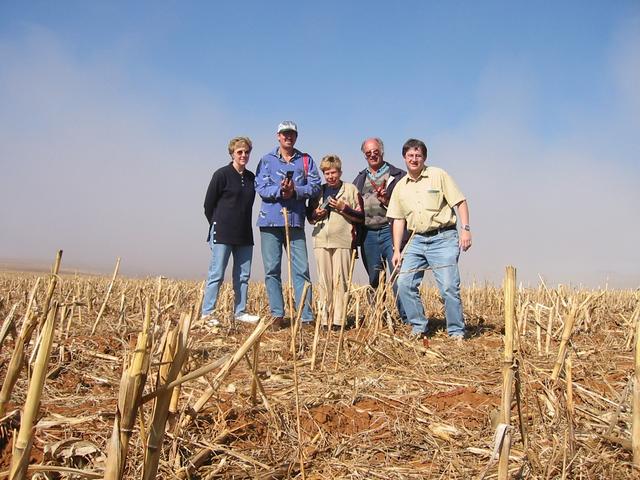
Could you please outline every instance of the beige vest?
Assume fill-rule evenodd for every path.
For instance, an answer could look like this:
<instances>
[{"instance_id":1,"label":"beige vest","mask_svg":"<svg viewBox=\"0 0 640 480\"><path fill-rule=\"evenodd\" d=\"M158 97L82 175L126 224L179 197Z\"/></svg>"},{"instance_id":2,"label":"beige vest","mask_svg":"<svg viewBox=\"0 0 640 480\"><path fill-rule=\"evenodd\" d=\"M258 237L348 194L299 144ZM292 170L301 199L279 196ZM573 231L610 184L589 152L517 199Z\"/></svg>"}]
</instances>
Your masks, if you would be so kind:
<instances>
[{"instance_id":1,"label":"beige vest","mask_svg":"<svg viewBox=\"0 0 640 480\"><path fill-rule=\"evenodd\" d=\"M314 248L351 248L354 232L354 226L343 216L337 212L331 211L328 217L317 222L314 226L312 234ZM359 208L358 195L357 188L352 184L344 182L337 195L350 207L354 209Z\"/></svg>"}]
</instances>

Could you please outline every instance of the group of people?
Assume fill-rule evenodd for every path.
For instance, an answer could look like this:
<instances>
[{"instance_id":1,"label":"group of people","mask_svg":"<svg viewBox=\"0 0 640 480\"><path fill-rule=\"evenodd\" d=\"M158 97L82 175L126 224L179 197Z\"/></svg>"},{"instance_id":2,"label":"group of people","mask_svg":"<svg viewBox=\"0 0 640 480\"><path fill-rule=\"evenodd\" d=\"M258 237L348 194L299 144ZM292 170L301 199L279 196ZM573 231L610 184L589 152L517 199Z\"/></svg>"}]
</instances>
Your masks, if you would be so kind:
<instances>
[{"instance_id":1,"label":"group of people","mask_svg":"<svg viewBox=\"0 0 640 480\"><path fill-rule=\"evenodd\" d=\"M312 156L295 148L299 129L293 121L283 121L277 129L278 146L260 159L255 175L247 169L252 147L252 141L246 137L234 137L227 148L232 162L214 172L206 194L204 208L209 227L207 240L212 251L202 308L202 317L211 327L219 323L215 310L218 294L229 259L233 257L234 316L238 321L256 323L260 317L247 311L247 300L253 248L252 211L256 192L260 196L261 205L257 221L259 229L266 288L274 329L287 326L281 276L283 250L289 248L292 282L296 306L300 305L305 282L311 283L304 225L307 220L312 226L313 247L321 286L323 311L319 312L319 320L328 328L337 328L343 322L351 252L359 247L371 288L377 288L381 271L395 272L392 285L399 314L403 322L410 324L414 335L421 337L427 335L428 325L419 290L426 269L431 269L444 301L447 331L450 336L463 339L465 328L460 295L459 254L472 246L467 201L451 177L442 169L426 164L427 148L422 140L410 139L401 148L407 171L392 165L384 160L384 144L380 138L367 138L360 147L368 164L350 184L342 180L342 160L336 155L327 155L320 160L319 169L325 178L323 184ZM309 290L302 306L301 320L303 325L313 324L312 295Z\"/></svg>"}]
</instances>

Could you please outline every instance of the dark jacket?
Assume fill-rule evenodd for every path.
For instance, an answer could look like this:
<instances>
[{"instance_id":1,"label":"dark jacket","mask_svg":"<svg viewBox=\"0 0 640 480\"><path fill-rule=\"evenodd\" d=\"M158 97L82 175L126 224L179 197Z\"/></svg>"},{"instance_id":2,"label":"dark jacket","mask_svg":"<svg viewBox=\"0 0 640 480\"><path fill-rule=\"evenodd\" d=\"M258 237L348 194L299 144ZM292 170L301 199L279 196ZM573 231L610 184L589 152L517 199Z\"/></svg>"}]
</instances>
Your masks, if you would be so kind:
<instances>
[{"instance_id":1,"label":"dark jacket","mask_svg":"<svg viewBox=\"0 0 640 480\"><path fill-rule=\"evenodd\" d=\"M394 180L387 186L387 190L389 198L395 186L400 179L406 175L406 171L398 168L386 162L389 166L389 175L394 177ZM360 171L354 180L353 183L361 194L363 189L366 178L366 174L368 167Z\"/></svg>"},{"instance_id":2,"label":"dark jacket","mask_svg":"<svg viewBox=\"0 0 640 480\"><path fill-rule=\"evenodd\" d=\"M254 174L248 170L241 176L230 163L216 171L213 175L206 193L204 204L204 213L209 225L207 241L209 241L211 233L214 233L214 243L233 245L253 245L252 220L252 208L255 196L255 190L254 186L255 178Z\"/></svg>"},{"instance_id":3,"label":"dark jacket","mask_svg":"<svg viewBox=\"0 0 640 480\"><path fill-rule=\"evenodd\" d=\"M406 175L406 171L400 169L385 161L389 166L389 175L395 178L386 186L388 198L390 198L394 188L399 180ZM360 171L354 180L353 183L361 194L363 193L364 186L366 179L367 173L367 168Z\"/></svg>"}]
</instances>

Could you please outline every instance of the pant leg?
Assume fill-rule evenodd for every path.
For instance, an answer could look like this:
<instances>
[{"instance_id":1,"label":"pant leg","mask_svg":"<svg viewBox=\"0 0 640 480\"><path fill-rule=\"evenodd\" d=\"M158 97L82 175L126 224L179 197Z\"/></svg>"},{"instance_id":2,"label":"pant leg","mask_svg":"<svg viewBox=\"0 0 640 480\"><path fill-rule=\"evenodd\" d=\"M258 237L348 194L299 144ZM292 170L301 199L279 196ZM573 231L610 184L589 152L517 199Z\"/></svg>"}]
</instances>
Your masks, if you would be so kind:
<instances>
[{"instance_id":1,"label":"pant leg","mask_svg":"<svg viewBox=\"0 0 640 480\"><path fill-rule=\"evenodd\" d=\"M329 315L332 315L333 309L333 283L332 281L333 275L331 259L332 253L332 249L322 248L314 248L314 253L317 263L321 297L321 303L323 306L323 311L319 313L319 320L322 325L328 325L329 321Z\"/></svg>"},{"instance_id":2,"label":"pant leg","mask_svg":"<svg viewBox=\"0 0 640 480\"><path fill-rule=\"evenodd\" d=\"M212 226L210 242L211 256L205 287L201 315L209 315L214 311L217 301L220 286L224 279L224 275L229 259L231 252L231 247L227 245L215 243L215 225Z\"/></svg>"},{"instance_id":3,"label":"pant leg","mask_svg":"<svg viewBox=\"0 0 640 480\"><path fill-rule=\"evenodd\" d=\"M241 246L234 246L232 250L233 260L233 273L234 305L234 312L235 316L239 316L246 312L246 307L248 296L249 281L251 270L253 245L243 245Z\"/></svg>"},{"instance_id":4,"label":"pant leg","mask_svg":"<svg viewBox=\"0 0 640 480\"><path fill-rule=\"evenodd\" d=\"M296 310L299 305L305 282L311 284L310 279L307 248L306 245L306 236L303 228L289 228L293 284L295 294ZM309 288L304 305L301 318L302 322L308 322L313 321L313 315L311 307L312 303L312 290Z\"/></svg>"},{"instance_id":5,"label":"pant leg","mask_svg":"<svg viewBox=\"0 0 640 480\"><path fill-rule=\"evenodd\" d=\"M386 227L379 232L379 241L383 260L387 262L390 276L394 269L392 261L393 255L393 244L391 227ZM393 282L392 288L396 302L396 305L400 316L403 322L407 323L407 316L402 305L402 303L398 294L398 286L397 282Z\"/></svg>"},{"instance_id":6,"label":"pant leg","mask_svg":"<svg viewBox=\"0 0 640 480\"><path fill-rule=\"evenodd\" d=\"M363 261L365 264L365 268L368 274L369 284L372 288L376 289L378 287L380 271L384 268L384 264L382 261L382 254L379 241L379 232L376 230L366 230L363 244L361 249L362 253Z\"/></svg>"},{"instance_id":7,"label":"pant leg","mask_svg":"<svg viewBox=\"0 0 640 480\"><path fill-rule=\"evenodd\" d=\"M269 301L271 314L276 317L284 317L285 313L284 308L284 302L282 292L281 270L282 254L282 250L285 240L285 236L284 227L260 227L261 248L265 278L265 285Z\"/></svg>"},{"instance_id":8,"label":"pant leg","mask_svg":"<svg viewBox=\"0 0 640 480\"><path fill-rule=\"evenodd\" d=\"M414 236L413 240L406 248L404 255L398 280L398 290L401 301L406 313L408 323L412 324L412 332L415 334L421 334L426 333L428 325L419 291L424 275L424 270L428 265L426 255L426 237Z\"/></svg>"},{"instance_id":9,"label":"pant leg","mask_svg":"<svg viewBox=\"0 0 640 480\"><path fill-rule=\"evenodd\" d=\"M333 273L333 302L334 308L333 325L342 325L344 309L345 307L349 269L350 263L351 250L344 248L338 248L333 251L331 260Z\"/></svg>"},{"instance_id":10,"label":"pant leg","mask_svg":"<svg viewBox=\"0 0 640 480\"><path fill-rule=\"evenodd\" d=\"M445 305L445 314L448 334L452 336L461 336L465 334L465 329L460 292L460 279L458 265L459 251L458 234L456 230L450 230L431 237L427 249L427 259L432 268L436 282Z\"/></svg>"}]
</instances>

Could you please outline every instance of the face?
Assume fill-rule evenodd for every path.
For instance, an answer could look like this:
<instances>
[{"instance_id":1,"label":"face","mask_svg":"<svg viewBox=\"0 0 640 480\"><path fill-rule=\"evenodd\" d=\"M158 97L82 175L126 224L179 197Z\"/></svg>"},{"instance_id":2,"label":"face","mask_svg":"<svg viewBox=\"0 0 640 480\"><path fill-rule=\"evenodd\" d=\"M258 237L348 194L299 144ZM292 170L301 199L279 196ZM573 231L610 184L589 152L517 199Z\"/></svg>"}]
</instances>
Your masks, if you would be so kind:
<instances>
[{"instance_id":1,"label":"face","mask_svg":"<svg viewBox=\"0 0 640 480\"><path fill-rule=\"evenodd\" d=\"M246 144L241 143L236 145L232 153L232 160L234 164L241 167L245 167L249 161L251 151Z\"/></svg>"},{"instance_id":2,"label":"face","mask_svg":"<svg viewBox=\"0 0 640 480\"><path fill-rule=\"evenodd\" d=\"M382 165L383 161L383 155L379 145L375 140L370 140L364 143L364 154L367 160L369 167L373 170L377 170Z\"/></svg>"},{"instance_id":3,"label":"face","mask_svg":"<svg viewBox=\"0 0 640 480\"><path fill-rule=\"evenodd\" d=\"M291 149L295 145L297 138L297 132L289 130L288 131L284 131L277 134L278 139L280 147L287 149Z\"/></svg>"},{"instance_id":4,"label":"face","mask_svg":"<svg viewBox=\"0 0 640 480\"><path fill-rule=\"evenodd\" d=\"M425 158L422 152L419 148L411 148L405 152L404 158L407 168L408 173L413 177L417 177L422 171L425 163Z\"/></svg>"},{"instance_id":5,"label":"face","mask_svg":"<svg viewBox=\"0 0 640 480\"><path fill-rule=\"evenodd\" d=\"M328 168L323 171L324 176L327 184L332 187L337 186L340 180L342 174L341 170L334 168Z\"/></svg>"}]
</instances>

